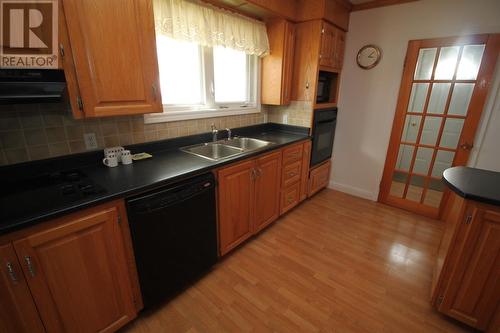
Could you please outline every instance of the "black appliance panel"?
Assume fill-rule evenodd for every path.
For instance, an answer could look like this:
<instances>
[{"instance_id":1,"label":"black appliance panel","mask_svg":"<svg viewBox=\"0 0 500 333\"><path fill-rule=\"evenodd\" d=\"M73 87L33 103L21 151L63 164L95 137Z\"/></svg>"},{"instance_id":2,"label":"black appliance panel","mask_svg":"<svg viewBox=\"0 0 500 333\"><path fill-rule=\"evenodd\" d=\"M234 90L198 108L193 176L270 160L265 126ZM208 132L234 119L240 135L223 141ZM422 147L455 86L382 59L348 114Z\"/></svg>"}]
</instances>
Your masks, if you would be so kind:
<instances>
[{"instance_id":1,"label":"black appliance panel","mask_svg":"<svg viewBox=\"0 0 500 333\"><path fill-rule=\"evenodd\" d=\"M191 282L207 271L218 259L217 245L215 186L215 180L212 174L207 174L186 181L165 189L156 191L127 201L128 216L142 295L145 308L149 308L166 300L185 288Z\"/></svg>"},{"instance_id":2,"label":"black appliance panel","mask_svg":"<svg viewBox=\"0 0 500 333\"><path fill-rule=\"evenodd\" d=\"M314 111L313 134L311 160L311 167L331 158L335 133L337 114L337 108L332 108L330 109L319 109Z\"/></svg>"},{"instance_id":3,"label":"black appliance panel","mask_svg":"<svg viewBox=\"0 0 500 333\"><path fill-rule=\"evenodd\" d=\"M66 82L63 70L39 69L0 69L0 104L57 102L61 100L66 92Z\"/></svg>"}]
</instances>

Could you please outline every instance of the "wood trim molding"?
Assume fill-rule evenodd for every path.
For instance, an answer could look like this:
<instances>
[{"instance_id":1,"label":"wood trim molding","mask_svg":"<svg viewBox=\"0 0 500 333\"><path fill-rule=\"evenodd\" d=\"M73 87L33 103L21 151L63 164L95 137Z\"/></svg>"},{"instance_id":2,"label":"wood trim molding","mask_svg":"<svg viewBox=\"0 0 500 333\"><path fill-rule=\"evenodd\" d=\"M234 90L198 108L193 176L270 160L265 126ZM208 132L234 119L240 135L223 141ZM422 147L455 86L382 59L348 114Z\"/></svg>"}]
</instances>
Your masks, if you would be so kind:
<instances>
[{"instance_id":1,"label":"wood trim molding","mask_svg":"<svg viewBox=\"0 0 500 333\"><path fill-rule=\"evenodd\" d=\"M411 2L418 1L420 0L375 0L365 3L357 4L353 4L351 12L352 11L357 11L375 8L387 6L396 5Z\"/></svg>"}]
</instances>

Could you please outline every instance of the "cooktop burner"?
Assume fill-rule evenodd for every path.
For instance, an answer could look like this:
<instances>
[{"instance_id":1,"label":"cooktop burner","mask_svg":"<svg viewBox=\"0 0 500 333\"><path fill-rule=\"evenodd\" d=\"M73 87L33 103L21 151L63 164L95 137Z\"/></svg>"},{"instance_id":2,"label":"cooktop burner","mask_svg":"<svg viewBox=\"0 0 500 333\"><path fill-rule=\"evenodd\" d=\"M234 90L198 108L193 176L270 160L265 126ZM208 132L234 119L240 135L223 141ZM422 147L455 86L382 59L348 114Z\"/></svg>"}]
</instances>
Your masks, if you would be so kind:
<instances>
[{"instance_id":1,"label":"cooktop burner","mask_svg":"<svg viewBox=\"0 0 500 333\"><path fill-rule=\"evenodd\" d=\"M95 183L85 174L79 170L71 170L69 171L57 172L42 174L33 178L3 180L0 187L0 204L2 208L0 211L0 218L11 219L21 215L49 210L71 204L76 203L81 200L107 192L103 187Z\"/></svg>"}]
</instances>

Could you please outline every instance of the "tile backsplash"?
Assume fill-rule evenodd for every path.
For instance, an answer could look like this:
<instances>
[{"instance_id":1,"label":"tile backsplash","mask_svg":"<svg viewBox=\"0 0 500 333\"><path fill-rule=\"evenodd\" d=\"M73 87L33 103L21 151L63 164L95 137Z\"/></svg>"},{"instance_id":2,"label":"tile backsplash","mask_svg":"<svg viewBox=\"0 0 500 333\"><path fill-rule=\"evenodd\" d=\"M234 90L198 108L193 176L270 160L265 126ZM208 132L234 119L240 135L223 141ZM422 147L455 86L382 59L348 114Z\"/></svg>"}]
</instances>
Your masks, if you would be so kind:
<instances>
[{"instance_id":1,"label":"tile backsplash","mask_svg":"<svg viewBox=\"0 0 500 333\"><path fill-rule=\"evenodd\" d=\"M290 105L284 106L267 106L265 107L268 117L268 121L278 123L293 125L307 127L311 127L311 122L313 109L312 102L300 101L292 101Z\"/></svg>"},{"instance_id":2,"label":"tile backsplash","mask_svg":"<svg viewBox=\"0 0 500 333\"><path fill-rule=\"evenodd\" d=\"M74 119L66 103L46 103L38 104L0 105L0 165L5 165L87 151L84 142L84 133L95 133L97 139L98 149L118 145L127 145L201 133L210 131L212 122L219 128L232 128L257 124L265 122L265 109L259 114L254 114L181 121L155 124L144 124L143 116L135 116L80 120Z\"/></svg>"}]
</instances>

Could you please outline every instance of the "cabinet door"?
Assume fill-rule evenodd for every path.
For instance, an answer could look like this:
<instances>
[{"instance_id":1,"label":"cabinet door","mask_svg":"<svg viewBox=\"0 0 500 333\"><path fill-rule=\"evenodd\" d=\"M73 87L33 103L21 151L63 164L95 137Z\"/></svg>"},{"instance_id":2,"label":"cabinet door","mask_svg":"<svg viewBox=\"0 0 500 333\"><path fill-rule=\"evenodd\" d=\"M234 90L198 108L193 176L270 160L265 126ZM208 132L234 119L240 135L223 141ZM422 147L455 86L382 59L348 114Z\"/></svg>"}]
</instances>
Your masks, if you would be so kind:
<instances>
[{"instance_id":1,"label":"cabinet door","mask_svg":"<svg viewBox=\"0 0 500 333\"><path fill-rule=\"evenodd\" d=\"M275 220L279 217L279 213L281 162L281 152L278 151L261 157L256 160L256 164L257 176L255 182L255 187L254 200L255 204L254 211L255 211L254 228L256 232L260 230Z\"/></svg>"},{"instance_id":2,"label":"cabinet door","mask_svg":"<svg viewBox=\"0 0 500 333\"><path fill-rule=\"evenodd\" d=\"M262 63L262 82L261 91L263 104L276 105L285 105L290 103L292 85L292 74L295 38L295 25L283 19L269 20L266 25L268 33L270 46L270 54L263 58Z\"/></svg>"},{"instance_id":3,"label":"cabinet door","mask_svg":"<svg viewBox=\"0 0 500 333\"><path fill-rule=\"evenodd\" d=\"M328 161L311 170L310 174L309 185L308 195L309 197L315 194L328 185L330 175L331 161Z\"/></svg>"},{"instance_id":4,"label":"cabinet door","mask_svg":"<svg viewBox=\"0 0 500 333\"><path fill-rule=\"evenodd\" d=\"M159 76L156 49L153 13L151 0L63 0L64 10L77 76L78 84L83 104L83 109L86 117L96 117L126 115L158 112L162 111L159 87Z\"/></svg>"},{"instance_id":5,"label":"cabinet door","mask_svg":"<svg viewBox=\"0 0 500 333\"><path fill-rule=\"evenodd\" d=\"M45 332L25 279L14 250L10 243L5 245L0 246L0 332L11 332L28 333Z\"/></svg>"},{"instance_id":6,"label":"cabinet door","mask_svg":"<svg viewBox=\"0 0 500 333\"><path fill-rule=\"evenodd\" d=\"M218 179L219 185L218 189L219 223L219 232L220 252L222 256L252 235L253 207L255 170L254 169L254 160L247 161L222 169L218 173Z\"/></svg>"},{"instance_id":7,"label":"cabinet door","mask_svg":"<svg viewBox=\"0 0 500 333\"><path fill-rule=\"evenodd\" d=\"M285 24L285 40L284 53L283 66L282 89L282 104L286 105L290 104L292 91L293 66L295 45L295 25L287 21Z\"/></svg>"},{"instance_id":8,"label":"cabinet door","mask_svg":"<svg viewBox=\"0 0 500 333\"><path fill-rule=\"evenodd\" d=\"M321 41L321 45L320 54L319 64L322 66L334 67L335 61L335 53L336 33L337 29L333 25L323 22Z\"/></svg>"},{"instance_id":9,"label":"cabinet door","mask_svg":"<svg viewBox=\"0 0 500 333\"><path fill-rule=\"evenodd\" d=\"M464 223L469 224L460 230L464 233L465 241L461 249L456 249L460 252L458 261L455 265L444 293L443 301L439 308L440 311L480 330L486 329L496 309L500 295L500 212L478 207L473 212L470 216L466 217Z\"/></svg>"},{"instance_id":10,"label":"cabinet door","mask_svg":"<svg viewBox=\"0 0 500 333\"><path fill-rule=\"evenodd\" d=\"M307 196L309 177L309 172L311 152L311 141L308 141L303 144L303 148L302 171L301 179L300 196L300 201L306 200Z\"/></svg>"},{"instance_id":11,"label":"cabinet door","mask_svg":"<svg viewBox=\"0 0 500 333\"><path fill-rule=\"evenodd\" d=\"M125 250L118 220L118 211L116 206L99 208L69 216L61 220L66 222L50 229L35 233L14 243L15 250L22 265L30 289L47 331L52 332L114 332L136 316L125 254Z\"/></svg>"},{"instance_id":12,"label":"cabinet door","mask_svg":"<svg viewBox=\"0 0 500 333\"><path fill-rule=\"evenodd\" d=\"M339 29L338 28L336 33L335 52L335 59L334 68L341 70L341 69L343 65L344 58L345 46L346 33L343 31Z\"/></svg>"}]
</instances>

